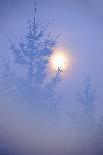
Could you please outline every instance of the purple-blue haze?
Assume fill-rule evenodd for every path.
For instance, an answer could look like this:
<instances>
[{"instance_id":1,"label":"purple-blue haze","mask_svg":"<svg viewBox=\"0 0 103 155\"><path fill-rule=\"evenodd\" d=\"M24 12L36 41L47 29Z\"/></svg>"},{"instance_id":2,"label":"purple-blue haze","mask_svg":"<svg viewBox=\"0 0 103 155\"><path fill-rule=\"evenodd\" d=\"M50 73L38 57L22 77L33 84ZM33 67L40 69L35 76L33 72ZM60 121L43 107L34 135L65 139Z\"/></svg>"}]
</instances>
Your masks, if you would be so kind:
<instances>
[{"instance_id":1,"label":"purple-blue haze","mask_svg":"<svg viewBox=\"0 0 103 155\"><path fill-rule=\"evenodd\" d=\"M11 61L11 68L19 74L25 76L24 70L16 64L12 63L13 55L10 49L10 43L8 40L14 41L13 42L17 48L20 40L24 37L28 30L27 23L28 19L32 20L34 16L40 21L40 24L46 25L49 23L46 33L51 33L52 38L55 38L59 33L60 35L57 40L55 47L66 49L66 52L72 56L72 64L68 65L69 68L66 71L62 72L63 76L63 80L59 81L59 85L56 89L57 93L61 96L58 106L58 114L50 113L53 117L49 119L48 112L43 113L43 105L38 107L31 104L27 104L21 99L9 104L9 101L12 97L4 93L0 87L0 105L1 129L3 125L4 130L0 134L1 138L5 134L9 135L7 140L0 140L0 146L1 152L4 151L8 154L9 151L18 155L21 154L51 154L55 155L59 154L78 155L102 155L103 153L103 116L102 111L103 107L102 84L103 74L102 67L103 63L102 59L103 55L102 51L103 49L103 42L102 44L103 36L103 4L102 0L47 0L37 1L37 11L35 16L35 0L0 0L0 48L1 64L2 62L2 56ZM28 95L28 99L27 103L32 102L33 98ZM35 101L38 101L38 93L36 97L34 94ZM52 73L50 73L49 78L52 78Z\"/></svg>"}]
</instances>

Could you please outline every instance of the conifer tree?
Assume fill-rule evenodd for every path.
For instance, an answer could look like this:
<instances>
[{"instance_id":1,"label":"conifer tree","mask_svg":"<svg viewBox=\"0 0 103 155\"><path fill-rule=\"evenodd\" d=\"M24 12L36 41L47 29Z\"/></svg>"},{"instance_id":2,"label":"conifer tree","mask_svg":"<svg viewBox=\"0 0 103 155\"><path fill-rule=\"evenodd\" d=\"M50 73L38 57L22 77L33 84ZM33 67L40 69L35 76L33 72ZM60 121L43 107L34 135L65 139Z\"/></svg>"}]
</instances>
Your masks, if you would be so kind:
<instances>
[{"instance_id":1,"label":"conifer tree","mask_svg":"<svg viewBox=\"0 0 103 155\"><path fill-rule=\"evenodd\" d=\"M0 78L0 82L1 86L5 89L8 94L12 96L15 100L19 102L21 101L25 103L30 105L30 104L34 107L34 111L37 111L37 109L40 109L48 111L56 112L58 103L60 102L60 98L57 94L56 91L56 87L58 83L62 80L61 75L62 70L59 67L54 77L49 81L46 80L48 76L49 72L49 64L51 57L53 54L57 41L57 36L55 39L51 39L49 33L47 36L45 32L47 30L48 26L49 25L43 26L45 25L40 24L39 19L38 21L35 16L34 19L32 20L28 20L28 30L24 38L19 41L18 47L16 47L14 43L10 41L10 50L12 51L14 58L14 63L15 65L19 65L20 68L23 68L23 76L19 75L16 71L13 70L10 64L10 61L6 61L6 60L3 56L3 61L1 67ZM35 5L35 15L36 17L36 3Z\"/></svg>"}]
</instances>

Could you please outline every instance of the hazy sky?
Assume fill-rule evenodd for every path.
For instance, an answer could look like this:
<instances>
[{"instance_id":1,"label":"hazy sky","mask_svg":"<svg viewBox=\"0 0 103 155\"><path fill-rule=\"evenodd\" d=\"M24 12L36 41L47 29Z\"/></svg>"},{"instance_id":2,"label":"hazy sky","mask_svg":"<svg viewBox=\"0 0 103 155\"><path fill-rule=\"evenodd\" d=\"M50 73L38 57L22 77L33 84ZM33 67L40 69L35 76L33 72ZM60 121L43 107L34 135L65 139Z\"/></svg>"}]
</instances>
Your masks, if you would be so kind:
<instances>
[{"instance_id":1,"label":"hazy sky","mask_svg":"<svg viewBox=\"0 0 103 155\"><path fill-rule=\"evenodd\" d=\"M38 8L37 16L41 22L42 20L44 24L49 22L50 24L48 31L55 36L60 33L61 35L59 39L58 38L58 43L57 47L62 47L66 48L69 53L71 54L73 61L71 66L71 70L68 69L61 88L65 95L65 101L70 102L76 99L76 93L82 86L82 81L89 73L92 76L94 85L96 88L98 99L98 105L97 107L101 109L102 101L103 101L102 94L102 90L103 82L102 84L103 75L103 71L102 69L103 63L102 59L103 55L103 42L102 44L103 38L103 1L101 0L45 0L37 1L37 10ZM27 29L26 22L27 18L32 18L34 13L34 0L0 0L0 54L9 55L9 48L8 37L12 40L17 43L19 40L25 33ZM68 92L71 96L68 100Z\"/></svg>"},{"instance_id":2,"label":"hazy sky","mask_svg":"<svg viewBox=\"0 0 103 155\"><path fill-rule=\"evenodd\" d=\"M92 78L94 88L96 88L96 92L97 98L96 105L97 119L102 115L103 103L103 94L102 96L103 88L103 68L102 70L103 62L103 0L37 0L37 18L45 24L50 23L48 30L52 35L53 37L59 34L61 34L58 40L57 47L66 49L66 52L70 54L72 58L72 63L69 68L65 72L63 78L62 84L60 86L60 92L62 93L64 102L63 107L67 110L74 106L74 103L77 103L77 91L81 89L83 85L83 79L90 73ZM11 58L9 46L8 38L15 42L16 46L21 37L23 37L27 31L27 27L26 23L27 19L32 18L34 14L35 4L35 0L0 0L0 56L4 55ZM71 131L69 135L71 139L71 143L76 140L72 136L73 132ZM22 127L15 122L17 130ZM32 128L31 137L32 137L34 131ZM77 142L77 147L82 144ZM25 121L26 125L28 125L26 119ZM76 137L79 134L75 133ZM61 135L66 139L62 133ZM71 125L69 129L72 129ZM86 143L84 140L84 146ZM57 141L62 142L57 139Z\"/></svg>"}]
</instances>

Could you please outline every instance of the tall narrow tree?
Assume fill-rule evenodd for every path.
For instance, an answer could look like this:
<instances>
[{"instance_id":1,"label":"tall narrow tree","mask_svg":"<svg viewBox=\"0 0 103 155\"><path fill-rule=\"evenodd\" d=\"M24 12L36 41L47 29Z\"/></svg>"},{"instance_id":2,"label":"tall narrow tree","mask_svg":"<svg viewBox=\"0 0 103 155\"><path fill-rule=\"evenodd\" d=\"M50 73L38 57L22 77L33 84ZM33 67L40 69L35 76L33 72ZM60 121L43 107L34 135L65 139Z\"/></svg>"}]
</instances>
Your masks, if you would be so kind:
<instances>
[{"instance_id":1,"label":"tall narrow tree","mask_svg":"<svg viewBox=\"0 0 103 155\"><path fill-rule=\"evenodd\" d=\"M90 126L94 127L94 119L95 105L94 105L96 98L95 91L93 87L92 89L92 84L91 77L89 74L86 79L84 81L84 86L83 90L79 91L78 94L78 101L82 106L84 110L83 111L85 112L82 112L81 119L83 119L84 124L85 122L85 127L90 127Z\"/></svg>"},{"instance_id":2,"label":"tall narrow tree","mask_svg":"<svg viewBox=\"0 0 103 155\"><path fill-rule=\"evenodd\" d=\"M9 61L6 61L3 57L3 62L1 66L0 78L0 82L3 88L14 98L19 102L21 101L25 103L33 106L36 113L37 109L41 109L45 111L52 111L54 114L54 111L57 112L57 106L60 101L60 97L56 94L56 88L57 84L61 81L61 73L62 71L59 67L58 69L55 76L50 81L46 81L47 78L49 73L49 64L51 57L53 54L55 46L56 46L57 38L53 39L50 38L50 35L46 35L45 33L46 29L47 31L48 25L44 26L45 25L40 24L39 20L37 20L34 16L34 19L28 21L28 31L25 35L24 39L20 40L17 49L14 43L10 41L10 50L12 51L14 58L14 64L20 66L20 69L23 68L23 75L16 74L16 71L12 71L12 69ZM35 14L36 12L36 6L35 8Z\"/></svg>"}]
</instances>

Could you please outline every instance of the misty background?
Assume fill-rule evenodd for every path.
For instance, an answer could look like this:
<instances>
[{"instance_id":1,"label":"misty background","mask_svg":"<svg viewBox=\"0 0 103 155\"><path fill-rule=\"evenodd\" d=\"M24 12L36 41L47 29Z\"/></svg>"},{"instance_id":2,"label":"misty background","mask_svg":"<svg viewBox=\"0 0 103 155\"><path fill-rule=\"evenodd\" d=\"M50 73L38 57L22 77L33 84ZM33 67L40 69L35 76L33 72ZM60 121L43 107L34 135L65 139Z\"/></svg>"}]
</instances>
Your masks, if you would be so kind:
<instances>
[{"instance_id":1,"label":"misty background","mask_svg":"<svg viewBox=\"0 0 103 155\"><path fill-rule=\"evenodd\" d=\"M20 127L20 121L25 123L25 132L23 131L25 138L31 131L31 138L29 134L29 139L27 145L29 145L29 140L34 142L32 144L36 143L38 147L44 143L41 141L47 138L47 142L45 142L46 147L49 140L50 142L50 146L48 150L53 150L54 146L58 146L57 147L64 152L69 152L74 155L77 148L84 148L84 150L80 150L78 154L83 151L87 154L89 154L87 150L91 150L87 148L92 146L88 142L88 133L90 134L91 131L86 133L83 128L83 130L77 129L82 125L76 125L75 120L77 123L79 118L77 109L79 104L78 103L78 92L84 88L83 81L89 74L91 75L92 87L95 91L96 96L95 107L95 116L96 126L101 125L102 113L103 104L102 106L103 99L102 94L102 85L103 73L102 69L103 61L102 62L103 52L102 54L103 46L102 42L103 38L103 28L102 30L103 22L103 4L102 0L57 0L55 1L43 0L41 1L37 1L37 11L36 18L45 25L49 22L48 33L49 31L54 39L56 35L60 34L56 47L65 48L67 52L71 55L72 59L72 63L68 69L63 75L63 81L59 84L58 91L62 96L62 101L63 103L60 108L60 114L61 120L57 127L52 128L50 132L50 127L47 134L47 129L43 128L44 125L42 125L43 120L41 118L40 123L35 131L42 127L42 131L44 130L46 137L40 138L43 134L41 131L38 135L36 140L41 139L38 142L34 140L33 136L34 126L36 126L32 124L32 114L29 119L28 116L26 107L25 110L24 119L22 116L22 109L24 109L24 105L16 105L17 115L15 110L11 115L9 120L13 120L8 122L9 126L11 121L11 132L13 130L13 126L15 127L18 133L17 135L20 135L19 130L19 126L22 131L22 124ZM19 1L21 0L0 0L0 55L3 55L12 60L12 55L9 49L10 45L8 39L12 40L17 46L19 40L24 36L27 31L27 25L26 23L29 18L32 19L35 14L35 1L33 0ZM1 89L2 102L6 104L8 101L3 94ZM89 136L90 142L91 144L95 143L96 132L94 137ZM51 131L53 134L55 138L56 136L55 145L51 147L51 142L54 143L54 139L50 135ZM8 111L8 107L3 104L4 110ZM12 140L14 141L17 146L16 140L17 136ZM19 70L13 65L12 67L19 72ZM20 110L20 115L18 119L18 110ZM30 141L30 145L29 149L31 150L32 146ZM17 120L15 124L15 120L16 116L17 116ZM69 151L68 150L68 144L70 147ZM72 118L74 114L76 118ZM26 129L28 125L30 128ZM94 146L100 144L94 144L93 149ZM16 135L15 131L13 135ZM28 120L25 119L27 116ZM93 130L98 130L97 128ZM20 142L23 144L25 142ZM60 146L58 145L60 141ZM31 119L31 123L29 122ZM30 123L30 125L26 124Z\"/></svg>"}]
</instances>

